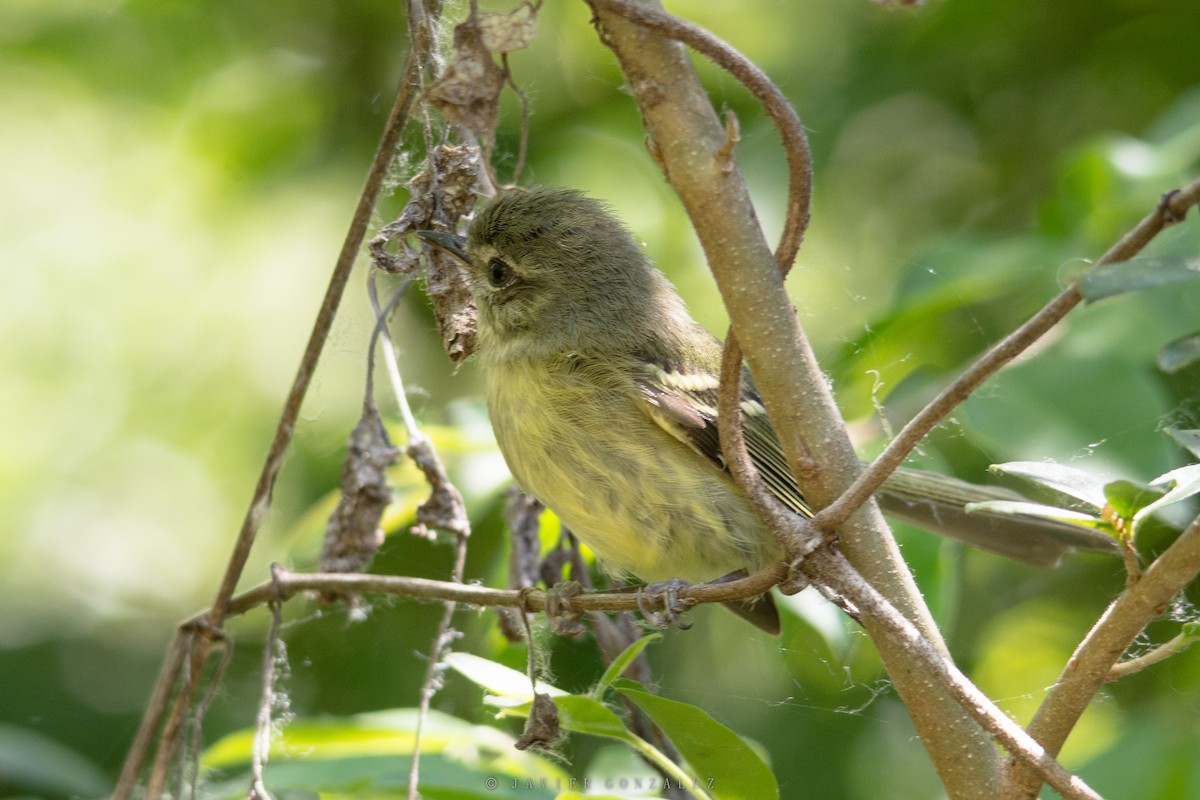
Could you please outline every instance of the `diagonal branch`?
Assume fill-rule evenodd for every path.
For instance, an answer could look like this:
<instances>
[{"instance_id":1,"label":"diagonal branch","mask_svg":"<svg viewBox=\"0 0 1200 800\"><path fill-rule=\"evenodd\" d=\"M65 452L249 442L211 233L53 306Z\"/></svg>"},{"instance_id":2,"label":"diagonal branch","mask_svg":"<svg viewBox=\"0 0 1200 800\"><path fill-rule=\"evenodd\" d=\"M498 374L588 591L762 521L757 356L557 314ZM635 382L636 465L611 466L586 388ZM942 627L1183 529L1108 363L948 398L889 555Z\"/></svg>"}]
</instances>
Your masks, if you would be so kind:
<instances>
[{"instance_id":1,"label":"diagonal branch","mask_svg":"<svg viewBox=\"0 0 1200 800\"><path fill-rule=\"evenodd\" d=\"M690 216L789 463L806 496L818 507L834 501L860 469L840 415L783 285L783 279L763 235L739 170L720 154L728 137L682 48L663 38L671 29L665 24L651 31L639 21L663 14L656 3L621 0L590 0L604 41L613 49L638 105L663 169ZM961 708L946 686L927 679L913 654L887 637L885 620L864 616L863 622L877 646L944 783L955 797L981 796L997 780L1000 760L988 735ZM877 508L872 505L839 529L841 547L855 567L944 654L943 641Z\"/></svg>"},{"instance_id":2,"label":"diagonal branch","mask_svg":"<svg viewBox=\"0 0 1200 800\"><path fill-rule=\"evenodd\" d=\"M1069 313L1083 299L1077 282L1073 282L1025 323L990 349L974 364L907 423L885 449L844 494L817 515L814 524L822 530L835 530L879 489L888 476L899 466L926 435L985 381L1028 348ZM1182 220L1190 208L1200 202L1200 178L1181 189L1167 193L1157 207L1116 243L1097 261L1097 265L1122 261L1132 258L1166 227Z\"/></svg>"},{"instance_id":3,"label":"diagonal branch","mask_svg":"<svg viewBox=\"0 0 1200 800\"><path fill-rule=\"evenodd\" d=\"M1001 711L949 660L944 658L910 621L904 618L876 591L864 582L851 565L831 548L825 547L817 550L805 559L800 568L815 579L823 581L870 617L888 618L887 635L914 653L928 674L948 686L958 703L1009 751L1013 760L1048 783L1065 798L1072 800L1101 800L1100 796L1078 777L1071 774L1056 761L1053 754Z\"/></svg>"},{"instance_id":4,"label":"diagonal branch","mask_svg":"<svg viewBox=\"0 0 1200 800\"><path fill-rule=\"evenodd\" d=\"M670 39L681 42L707 57L738 80L761 105L779 133L789 167L789 188L785 224L774 256L781 272L785 276L793 264L809 222L812 187L812 163L810 147L799 116L785 95L763 70L734 48L702 27L650 7L620 0L601 0L598 5L612 9L625 18ZM727 145L734 142L727 136Z\"/></svg>"},{"instance_id":5,"label":"diagonal branch","mask_svg":"<svg viewBox=\"0 0 1200 800\"><path fill-rule=\"evenodd\" d=\"M374 208L383 187L411 109L420 89L420 71L427 57L429 42L412 49L395 99L303 355L287 397L257 483L216 596L205 622L209 630L219 629L229 611L229 605L259 529L269 510L273 488L294 433L298 416L366 232ZM113 800L127 800L132 793L186 659L179 655L187 639L197 643L187 658L189 665L166 727L177 727L191 702L208 649L208 639L188 634L177 636L160 674L115 788ZM161 792L165 775L152 776L148 794L156 798ZM157 759L156 772L161 773L168 760Z\"/></svg>"},{"instance_id":6,"label":"diagonal branch","mask_svg":"<svg viewBox=\"0 0 1200 800\"><path fill-rule=\"evenodd\" d=\"M1140 580L1125 590L1108 608L1078 647L1064 668L1059 680L1051 687L1029 726L1029 733L1043 745L1048 753L1057 754L1084 711L1109 677L1110 669L1151 621L1162 614L1174 596L1184 589L1200 571L1200 516L1143 573ZM1007 775L1006 798L1035 797L1042 778L1019 765L1012 765Z\"/></svg>"}]
</instances>

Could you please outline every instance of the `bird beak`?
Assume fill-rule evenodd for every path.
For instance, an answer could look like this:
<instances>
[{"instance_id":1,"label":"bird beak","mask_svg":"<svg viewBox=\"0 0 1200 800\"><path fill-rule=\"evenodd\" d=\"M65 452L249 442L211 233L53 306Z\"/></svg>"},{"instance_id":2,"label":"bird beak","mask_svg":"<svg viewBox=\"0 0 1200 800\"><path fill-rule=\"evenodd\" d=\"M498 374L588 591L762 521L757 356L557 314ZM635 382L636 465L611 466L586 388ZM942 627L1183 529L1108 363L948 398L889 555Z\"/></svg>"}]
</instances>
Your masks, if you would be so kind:
<instances>
[{"instance_id":1,"label":"bird beak","mask_svg":"<svg viewBox=\"0 0 1200 800\"><path fill-rule=\"evenodd\" d=\"M469 262L465 249L466 241L464 237L451 233L427 230L415 232L418 237L452 254L464 262Z\"/></svg>"}]
</instances>

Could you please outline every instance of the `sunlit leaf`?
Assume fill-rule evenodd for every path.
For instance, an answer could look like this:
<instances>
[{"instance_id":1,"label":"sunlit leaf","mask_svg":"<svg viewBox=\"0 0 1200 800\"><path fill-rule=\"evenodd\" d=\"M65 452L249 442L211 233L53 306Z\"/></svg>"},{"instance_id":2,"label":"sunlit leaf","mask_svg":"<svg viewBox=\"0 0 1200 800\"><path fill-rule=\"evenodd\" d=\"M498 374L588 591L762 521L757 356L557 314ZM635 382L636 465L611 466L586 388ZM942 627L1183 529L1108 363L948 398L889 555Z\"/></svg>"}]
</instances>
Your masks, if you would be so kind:
<instances>
[{"instance_id":1,"label":"sunlit leaf","mask_svg":"<svg viewBox=\"0 0 1200 800\"><path fill-rule=\"evenodd\" d=\"M467 653L453 652L446 657L445 663L468 679L496 695L531 700L534 692L529 680L529 676L499 663ZM567 695L564 691L538 680L536 692L554 697Z\"/></svg>"},{"instance_id":2,"label":"sunlit leaf","mask_svg":"<svg viewBox=\"0 0 1200 800\"><path fill-rule=\"evenodd\" d=\"M769 767L752 747L736 733L715 720L706 712L695 706L648 693L638 684L623 679L614 683L614 688L635 703L661 728L695 772L694 777L711 796L725 800L766 800L779 797L779 787Z\"/></svg>"},{"instance_id":3,"label":"sunlit leaf","mask_svg":"<svg viewBox=\"0 0 1200 800\"><path fill-rule=\"evenodd\" d=\"M1102 264L1082 274L1079 281L1080 289L1086 301L1093 302L1119 294L1165 286L1178 283L1200 280L1200 257L1179 255L1171 256L1138 258L1130 261Z\"/></svg>"},{"instance_id":4,"label":"sunlit leaf","mask_svg":"<svg viewBox=\"0 0 1200 800\"><path fill-rule=\"evenodd\" d=\"M295 797L297 792L317 792L324 796L347 793L357 797L403 797L408 780L410 760L416 741L417 710L399 709L347 717L297 720L285 726L273 740L264 778L269 789L277 797ZM498 729L477 725L431 710L422 724L420 784L424 797L517 797L513 782L532 781L538 793L527 795L549 800L555 789L567 786L569 780L558 767L531 753L515 750L513 737ZM254 730L246 729L223 737L206 750L201 761L208 770L220 770L223 776L208 783L206 798L245 797ZM490 789L489 778L497 783Z\"/></svg>"},{"instance_id":5,"label":"sunlit leaf","mask_svg":"<svg viewBox=\"0 0 1200 800\"><path fill-rule=\"evenodd\" d=\"M296 720L285 726L272 745L272 757L301 755L313 758L323 758L359 755L411 753L415 739L418 712L414 709L398 709L344 717ZM479 745L500 752L512 741L506 733L490 727L477 725L440 712L430 710L422 727L422 752L437 752L468 736ZM249 761L254 733L253 729L244 729L222 737L205 751L202 761L206 767L218 768Z\"/></svg>"},{"instance_id":6,"label":"sunlit leaf","mask_svg":"<svg viewBox=\"0 0 1200 800\"><path fill-rule=\"evenodd\" d=\"M1086 472L1052 462L1041 462L1024 461L997 464L990 467L993 471L1018 477L1048 489L1068 499L1082 502L1097 509L1102 508L1106 502L1103 480Z\"/></svg>"},{"instance_id":7,"label":"sunlit leaf","mask_svg":"<svg viewBox=\"0 0 1200 800\"><path fill-rule=\"evenodd\" d=\"M1200 493L1200 465L1191 465L1170 471L1151 482L1154 487L1166 486L1167 490L1165 494L1141 508L1133 517L1133 523L1136 529L1142 521L1157 511L1168 506L1179 502Z\"/></svg>"}]
</instances>

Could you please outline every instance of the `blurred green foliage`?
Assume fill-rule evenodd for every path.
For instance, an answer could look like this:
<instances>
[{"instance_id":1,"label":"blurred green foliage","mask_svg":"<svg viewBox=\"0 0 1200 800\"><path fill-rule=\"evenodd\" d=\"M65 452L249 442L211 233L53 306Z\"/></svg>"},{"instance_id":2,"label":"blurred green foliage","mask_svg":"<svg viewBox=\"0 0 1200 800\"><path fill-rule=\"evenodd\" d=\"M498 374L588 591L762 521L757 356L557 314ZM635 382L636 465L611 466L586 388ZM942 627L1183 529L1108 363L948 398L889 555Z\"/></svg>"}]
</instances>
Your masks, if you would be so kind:
<instances>
[{"instance_id":1,"label":"blurred green foliage","mask_svg":"<svg viewBox=\"0 0 1200 800\"><path fill-rule=\"evenodd\" d=\"M208 603L240 521L397 82L406 40L401 3L158 3L145 0L21 0L0 5L0 244L7 286L0 294L0 528L0 797L97 795L119 767L175 621ZM1200 165L1200 6L1120 0L1070 0L1033 6L958 0L903 13L849 0L714 2L673 7L726 38L771 74L797 106L812 139L816 172L813 225L788 285L865 453L881 446L884 417L898 426L978 352L1024 319ZM648 649L663 695L694 704L768 751L783 797L863 798L939 796L938 784L866 638L806 593L786 602L783 639L769 641L719 609L694 612L695 627ZM1189 460L1161 429L1200 427L1200 369L1160 372L1155 360L1162 347L1196 333L1200 296L1194 284L1116 297L1079 310L1029 357L1000 373L926 442L919 462L977 480L990 462L1052 459L1105 477L1145 481ZM609 51L598 43L583 3L544 3L537 43L509 59L534 108L528 181L573 185L612 202L711 330L726 322L687 222L643 147L641 126ZM1123 580L1119 563L1080 555L1056 571L1036 571L901 529L901 542L962 666L1021 720ZM383 601L354 613L293 603L286 610L291 673L283 688L295 714L343 716L414 705L439 607ZM1108 795L1182 799L1200 794L1200 668L1187 653L1111 686L1069 744L1066 761ZM362 391L364 346L372 319L357 275L328 346L245 582L262 581L270 560L311 567ZM394 325L417 415L431 427L474 515L468 578L499 586L504 582L503 469L481 411L474 367L453 374L439 349L425 302L413 292ZM785 178L775 134L734 82L699 64L717 105L737 112L744 136L738 152L770 236L778 233ZM254 614L232 626L238 646L204 731L209 743L254 721L264 619ZM372 569L440 578L450 574L450 549L395 532ZM459 648L522 669L524 650L504 645L491 614L461 610ZM556 639L550 666L558 686L581 693L602 675L591 643ZM434 707L463 721L488 722L476 688L452 675ZM1146 256L1196 257L1200 228L1194 217L1158 237ZM610 763L607 747L581 738L563 745L573 775ZM501 176L516 160L517 106L506 98L499 140ZM1195 609L1184 599L1138 645L1169 639ZM419 168L414 148L395 167L398 186ZM380 207L380 225L404 204L400 190ZM421 487L397 474L405 509Z\"/></svg>"}]
</instances>

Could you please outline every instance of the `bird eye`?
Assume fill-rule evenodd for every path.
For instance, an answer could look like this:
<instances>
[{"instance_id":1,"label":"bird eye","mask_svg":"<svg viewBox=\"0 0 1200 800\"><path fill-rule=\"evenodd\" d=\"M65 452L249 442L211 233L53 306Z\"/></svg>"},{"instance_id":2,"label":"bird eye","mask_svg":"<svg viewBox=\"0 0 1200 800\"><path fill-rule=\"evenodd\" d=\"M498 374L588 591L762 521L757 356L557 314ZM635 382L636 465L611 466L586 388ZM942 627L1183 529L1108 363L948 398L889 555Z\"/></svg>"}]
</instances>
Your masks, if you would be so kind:
<instances>
[{"instance_id":1,"label":"bird eye","mask_svg":"<svg viewBox=\"0 0 1200 800\"><path fill-rule=\"evenodd\" d=\"M493 287L500 288L504 286L510 282L514 276L514 272L510 265L500 258L493 258L488 262L489 280Z\"/></svg>"}]
</instances>

